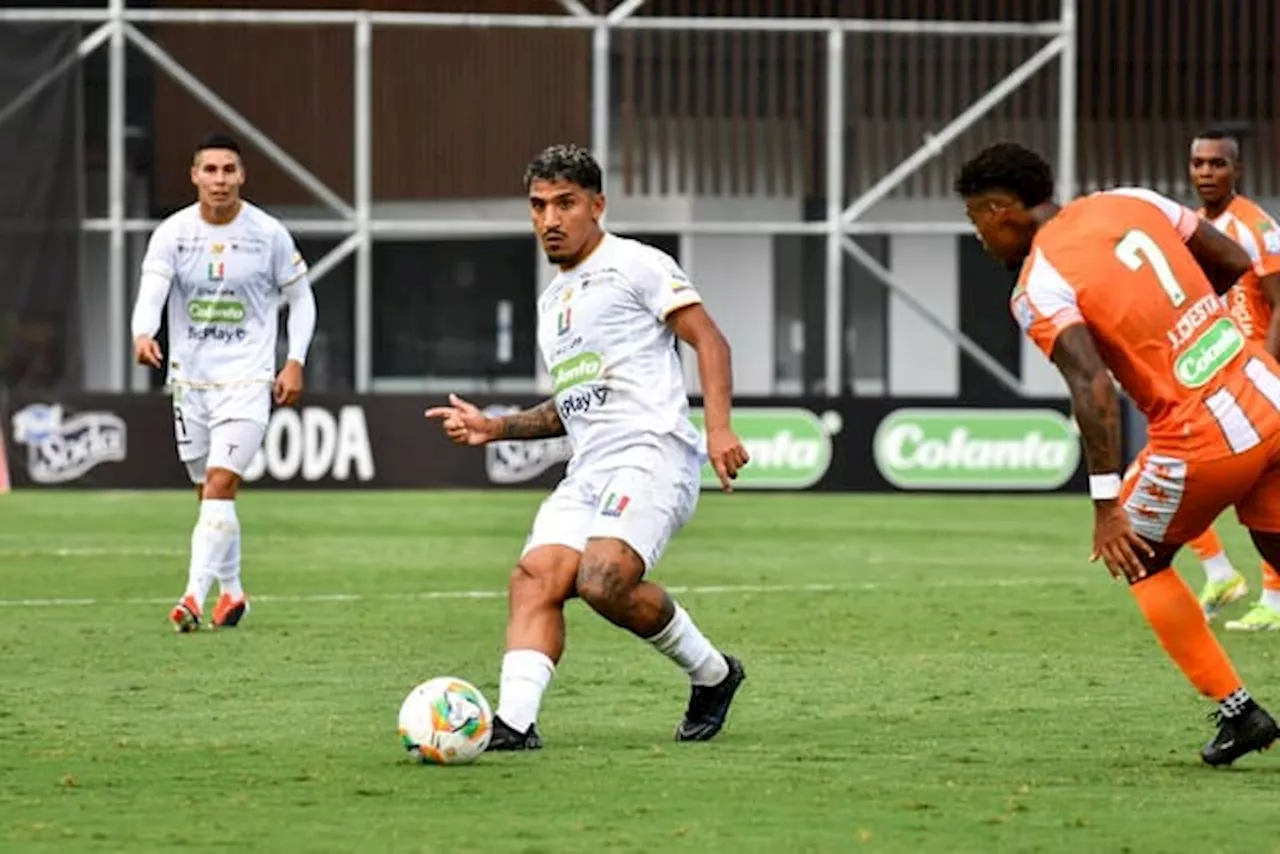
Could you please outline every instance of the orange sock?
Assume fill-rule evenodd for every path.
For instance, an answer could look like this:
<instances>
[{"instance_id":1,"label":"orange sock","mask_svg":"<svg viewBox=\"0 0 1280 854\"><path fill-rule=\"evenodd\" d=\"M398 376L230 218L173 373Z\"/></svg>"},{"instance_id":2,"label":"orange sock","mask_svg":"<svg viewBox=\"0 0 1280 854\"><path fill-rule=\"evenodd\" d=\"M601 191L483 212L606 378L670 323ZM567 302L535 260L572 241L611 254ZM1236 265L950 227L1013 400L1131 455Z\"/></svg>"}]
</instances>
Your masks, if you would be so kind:
<instances>
[{"instance_id":1,"label":"orange sock","mask_svg":"<svg viewBox=\"0 0 1280 854\"><path fill-rule=\"evenodd\" d=\"M1201 534L1187 543L1200 561L1206 560L1222 553L1224 549L1222 541L1211 526ZM1276 583L1280 583L1279 577Z\"/></svg>"},{"instance_id":2,"label":"orange sock","mask_svg":"<svg viewBox=\"0 0 1280 854\"><path fill-rule=\"evenodd\" d=\"M1205 696L1219 702L1243 686L1231 662L1206 623L1200 604L1182 578L1172 569L1166 569L1133 584L1131 589L1143 614L1154 630L1162 646L1192 684Z\"/></svg>"},{"instance_id":3,"label":"orange sock","mask_svg":"<svg viewBox=\"0 0 1280 854\"><path fill-rule=\"evenodd\" d=\"M1263 587L1265 591L1271 591L1280 592L1280 572L1274 567L1267 562L1263 560L1262 565Z\"/></svg>"}]
</instances>

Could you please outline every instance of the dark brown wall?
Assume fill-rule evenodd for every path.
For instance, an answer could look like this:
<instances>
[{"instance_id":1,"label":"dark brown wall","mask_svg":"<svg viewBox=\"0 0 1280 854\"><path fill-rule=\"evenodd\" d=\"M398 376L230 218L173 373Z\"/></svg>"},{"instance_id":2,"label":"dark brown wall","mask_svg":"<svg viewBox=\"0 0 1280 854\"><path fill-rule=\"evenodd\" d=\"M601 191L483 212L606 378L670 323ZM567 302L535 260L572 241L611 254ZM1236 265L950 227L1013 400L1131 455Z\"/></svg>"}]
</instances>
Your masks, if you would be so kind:
<instances>
[{"instance_id":1,"label":"dark brown wall","mask_svg":"<svg viewBox=\"0 0 1280 854\"><path fill-rule=\"evenodd\" d=\"M519 192L520 173L531 155L550 142L564 140L589 142L590 34L582 32L454 29L380 29L375 30L373 61L374 195L381 200L513 195ZM154 27L154 37L167 51L344 198L352 198L352 94L353 28L165 25ZM156 88L156 202L162 209L186 203L191 196L187 172L192 145L209 129L225 126L173 81L158 72ZM363 6L383 10L555 12L555 0L435 0L381 0ZM311 203L310 194L258 152L248 153L252 198L275 205ZM350 8L353 4L339 0L270 0L272 8ZM165 0L168 7L210 7L210 0Z\"/></svg>"},{"instance_id":2,"label":"dark brown wall","mask_svg":"<svg viewBox=\"0 0 1280 854\"><path fill-rule=\"evenodd\" d=\"M627 32L615 33L611 104L627 188L636 192L821 193L825 186L826 34ZM1280 97L1280 4L1264 0L1086 0L1080 3L1078 131L1079 172L1086 186L1132 181L1176 184L1182 174L1186 139L1199 125L1237 119L1249 132L1251 192L1280 195L1280 175L1272 164ZM572 31L378 29L374 52L375 194L380 199L510 196L529 155L552 140L588 141L590 124L590 33ZM351 185L351 34L349 28L165 27L154 30L163 45L341 193L349 197ZM846 43L847 194L864 189L1044 43L1033 39L850 34ZM648 0L642 15L819 16L1033 21L1057 19L1059 0ZM948 176L964 153L991 139L1011 136L1053 153L1057 146L1058 72L1054 62L903 188L910 195L945 195ZM166 78L157 85L157 198L162 207L187 200L186 160L192 141L216 122ZM564 14L556 0L347 0L270 0L269 6ZM310 201L306 193L257 156L251 157L254 197L276 204ZM168 6L211 6L211 0L164 0ZM618 0L588 0L587 7L615 5Z\"/></svg>"}]
</instances>

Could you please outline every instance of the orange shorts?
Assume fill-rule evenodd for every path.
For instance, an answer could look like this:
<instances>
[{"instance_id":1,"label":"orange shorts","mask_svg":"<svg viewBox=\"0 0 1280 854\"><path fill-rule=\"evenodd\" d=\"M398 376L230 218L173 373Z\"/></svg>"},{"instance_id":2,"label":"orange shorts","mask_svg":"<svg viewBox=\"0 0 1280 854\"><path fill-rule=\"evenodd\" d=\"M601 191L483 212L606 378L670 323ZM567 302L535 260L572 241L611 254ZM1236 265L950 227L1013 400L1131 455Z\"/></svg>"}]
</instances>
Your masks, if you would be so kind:
<instances>
[{"instance_id":1,"label":"orange shorts","mask_svg":"<svg viewBox=\"0 0 1280 854\"><path fill-rule=\"evenodd\" d=\"M1280 533L1280 433L1242 453L1206 461L1188 460L1157 452L1147 445L1126 472L1121 497L1136 533L1154 542L1182 544L1204 532L1227 507L1235 506L1239 521L1248 529L1269 533Z\"/></svg>"}]
</instances>

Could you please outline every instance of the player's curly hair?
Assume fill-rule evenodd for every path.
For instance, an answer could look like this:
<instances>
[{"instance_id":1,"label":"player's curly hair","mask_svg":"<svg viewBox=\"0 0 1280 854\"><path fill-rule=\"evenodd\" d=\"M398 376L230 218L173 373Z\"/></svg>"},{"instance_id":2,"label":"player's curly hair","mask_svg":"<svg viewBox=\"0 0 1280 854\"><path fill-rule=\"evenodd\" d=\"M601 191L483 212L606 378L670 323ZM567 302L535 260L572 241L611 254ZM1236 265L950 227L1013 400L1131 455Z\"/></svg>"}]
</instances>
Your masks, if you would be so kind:
<instances>
[{"instance_id":1,"label":"player's curly hair","mask_svg":"<svg viewBox=\"0 0 1280 854\"><path fill-rule=\"evenodd\" d=\"M603 184L601 167L589 151L575 144L569 143L553 145L545 149L527 165L524 176L524 185L526 192L535 180L555 181L564 180L571 182L586 190L597 193L601 192Z\"/></svg>"},{"instance_id":2,"label":"player's curly hair","mask_svg":"<svg viewBox=\"0 0 1280 854\"><path fill-rule=\"evenodd\" d=\"M971 197L993 190L1002 190L1011 193L1029 208L1051 200L1054 190L1054 181L1051 167L1045 159L1032 150L1016 143L1004 142L988 146L962 165L954 182L954 190L960 197Z\"/></svg>"}]
</instances>

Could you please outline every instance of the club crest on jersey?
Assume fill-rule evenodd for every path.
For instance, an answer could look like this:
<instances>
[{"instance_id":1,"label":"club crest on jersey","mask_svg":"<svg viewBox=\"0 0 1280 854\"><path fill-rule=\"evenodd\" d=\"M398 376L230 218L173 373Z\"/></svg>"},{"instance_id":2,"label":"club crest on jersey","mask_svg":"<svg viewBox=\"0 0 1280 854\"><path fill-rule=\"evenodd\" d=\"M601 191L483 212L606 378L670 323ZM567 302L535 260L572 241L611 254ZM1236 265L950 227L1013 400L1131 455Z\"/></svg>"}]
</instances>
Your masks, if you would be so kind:
<instances>
[{"instance_id":1,"label":"club crest on jersey","mask_svg":"<svg viewBox=\"0 0 1280 854\"><path fill-rule=\"evenodd\" d=\"M218 255L223 253L225 249L225 245L221 243L215 243L211 245L211 254Z\"/></svg>"},{"instance_id":2,"label":"club crest on jersey","mask_svg":"<svg viewBox=\"0 0 1280 854\"><path fill-rule=\"evenodd\" d=\"M225 277L225 262L220 260L212 261L208 264L207 279L210 281L222 281Z\"/></svg>"},{"instance_id":3,"label":"club crest on jersey","mask_svg":"<svg viewBox=\"0 0 1280 854\"><path fill-rule=\"evenodd\" d=\"M601 515L616 518L621 516L630 502L629 496L610 492L600 512Z\"/></svg>"}]
</instances>

